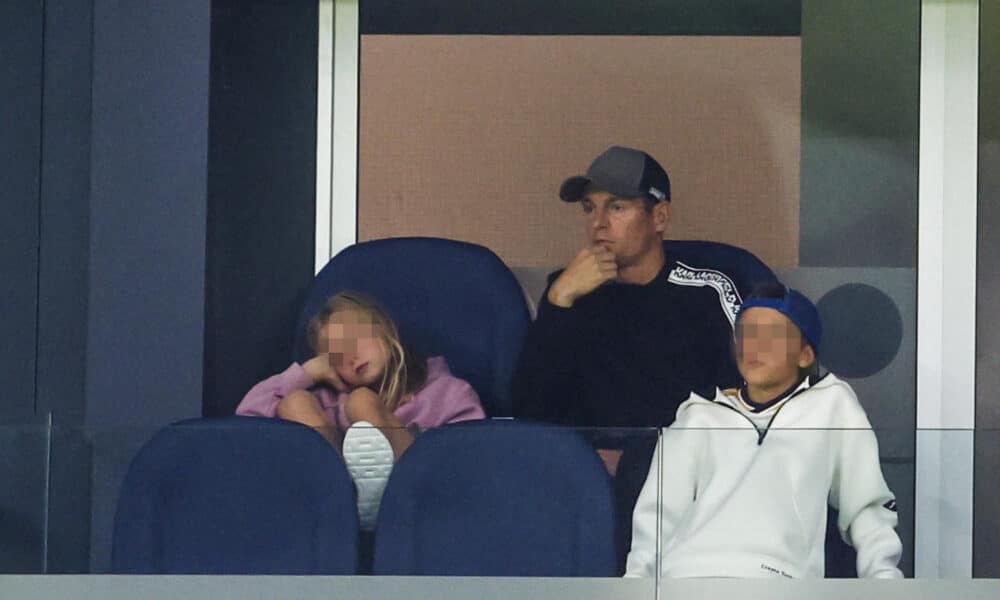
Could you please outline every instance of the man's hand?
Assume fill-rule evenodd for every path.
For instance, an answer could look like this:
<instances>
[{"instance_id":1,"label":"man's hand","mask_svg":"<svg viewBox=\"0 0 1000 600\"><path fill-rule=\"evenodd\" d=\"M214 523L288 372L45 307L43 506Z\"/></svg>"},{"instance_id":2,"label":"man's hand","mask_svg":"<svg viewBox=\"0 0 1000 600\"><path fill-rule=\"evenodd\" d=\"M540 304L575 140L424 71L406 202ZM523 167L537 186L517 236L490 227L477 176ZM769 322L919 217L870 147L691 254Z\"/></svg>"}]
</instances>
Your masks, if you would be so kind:
<instances>
[{"instance_id":1,"label":"man's hand","mask_svg":"<svg viewBox=\"0 0 1000 600\"><path fill-rule=\"evenodd\" d=\"M315 382L328 385L340 392L346 392L349 388L335 371L333 363L334 357L332 353L320 353L302 365L306 372Z\"/></svg>"},{"instance_id":2,"label":"man's hand","mask_svg":"<svg viewBox=\"0 0 1000 600\"><path fill-rule=\"evenodd\" d=\"M582 249L573 260L555 281L550 288L547 297L551 304L566 308L571 307L577 299L588 294L606 282L616 280L618 273L618 269L614 254L604 246L597 245Z\"/></svg>"}]
</instances>

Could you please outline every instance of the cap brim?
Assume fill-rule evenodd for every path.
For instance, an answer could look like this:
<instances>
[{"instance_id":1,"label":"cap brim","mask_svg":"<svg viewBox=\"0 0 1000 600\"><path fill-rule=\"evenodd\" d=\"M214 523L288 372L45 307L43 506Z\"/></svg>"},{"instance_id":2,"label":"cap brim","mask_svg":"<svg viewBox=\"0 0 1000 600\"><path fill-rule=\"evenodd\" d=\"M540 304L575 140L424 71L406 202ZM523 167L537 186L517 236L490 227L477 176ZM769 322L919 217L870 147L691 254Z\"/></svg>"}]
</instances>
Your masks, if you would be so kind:
<instances>
[{"instance_id":1,"label":"cap brim","mask_svg":"<svg viewBox=\"0 0 1000 600\"><path fill-rule=\"evenodd\" d=\"M587 187L591 181L588 177L582 176L574 176L565 180L561 186L559 192L560 199L566 202L576 202L581 200Z\"/></svg>"},{"instance_id":2,"label":"cap brim","mask_svg":"<svg viewBox=\"0 0 1000 600\"><path fill-rule=\"evenodd\" d=\"M588 187L593 185L592 189L606 191L617 197L631 199L631 198L648 197L655 201L660 200L650 194L644 193L633 188L610 181L599 180L585 176L577 176L566 179L560 188L559 196L564 202L577 202L583 198Z\"/></svg>"}]
</instances>

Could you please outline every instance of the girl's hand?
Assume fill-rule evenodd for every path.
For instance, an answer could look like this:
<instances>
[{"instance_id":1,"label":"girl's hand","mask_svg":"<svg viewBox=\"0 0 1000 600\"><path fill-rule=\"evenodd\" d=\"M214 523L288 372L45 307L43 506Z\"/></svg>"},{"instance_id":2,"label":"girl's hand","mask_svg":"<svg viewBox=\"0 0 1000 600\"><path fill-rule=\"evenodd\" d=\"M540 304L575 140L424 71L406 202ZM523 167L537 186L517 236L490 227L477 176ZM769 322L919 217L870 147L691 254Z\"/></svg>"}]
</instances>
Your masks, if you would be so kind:
<instances>
[{"instance_id":1,"label":"girl's hand","mask_svg":"<svg viewBox=\"0 0 1000 600\"><path fill-rule=\"evenodd\" d=\"M332 387L339 392L348 392L349 388L336 372L331 362L331 355L328 353L322 353L303 363L303 368L312 379L318 383L326 384Z\"/></svg>"}]
</instances>

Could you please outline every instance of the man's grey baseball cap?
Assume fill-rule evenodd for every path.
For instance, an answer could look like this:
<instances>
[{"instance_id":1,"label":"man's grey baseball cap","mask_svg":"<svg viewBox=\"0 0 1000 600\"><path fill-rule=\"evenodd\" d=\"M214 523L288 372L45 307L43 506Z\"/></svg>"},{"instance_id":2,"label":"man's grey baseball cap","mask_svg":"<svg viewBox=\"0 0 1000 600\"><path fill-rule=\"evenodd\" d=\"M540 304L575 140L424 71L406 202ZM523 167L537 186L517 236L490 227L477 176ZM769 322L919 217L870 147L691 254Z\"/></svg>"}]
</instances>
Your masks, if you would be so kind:
<instances>
[{"instance_id":1,"label":"man's grey baseball cap","mask_svg":"<svg viewBox=\"0 0 1000 600\"><path fill-rule=\"evenodd\" d=\"M581 200L589 185L622 198L635 198L643 196L659 201L671 201L669 177L661 165L648 154L640 150L618 146L613 146L601 154L592 162L585 175L571 177L564 181L558 194L563 201L574 202Z\"/></svg>"}]
</instances>

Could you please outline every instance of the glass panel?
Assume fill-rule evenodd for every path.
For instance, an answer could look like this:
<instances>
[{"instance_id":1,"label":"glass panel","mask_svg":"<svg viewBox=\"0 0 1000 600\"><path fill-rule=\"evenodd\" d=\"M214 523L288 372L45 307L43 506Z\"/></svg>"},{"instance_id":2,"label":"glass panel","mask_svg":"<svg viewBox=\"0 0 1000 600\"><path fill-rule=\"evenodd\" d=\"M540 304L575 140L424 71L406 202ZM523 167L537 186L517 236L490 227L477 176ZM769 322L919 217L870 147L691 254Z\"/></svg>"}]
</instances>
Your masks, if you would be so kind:
<instances>
[{"instance_id":1,"label":"glass panel","mask_svg":"<svg viewBox=\"0 0 1000 600\"><path fill-rule=\"evenodd\" d=\"M865 428L839 429L816 428L813 424L831 417L829 410L851 411L849 398L834 402L819 394L790 400L773 415L763 415L755 422L726 407L704 403L683 409L689 416L662 433L662 546L661 597L667 597L680 579L719 577L801 579L858 577L898 577L899 556L907 554L905 525L913 522L914 506L907 501L906 473L913 470L912 461L899 461L880 452L880 443L896 434L890 431L873 431Z\"/></svg>"},{"instance_id":2,"label":"glass panel","mask_svg":"<svg viewBox=\"0 0 1000 600\"><path fill-rule=\"evenodd\" d=\"M66 485L54 490L51 502L65 512L52 518L65 523L79 512L79 501L89 502L90 571L96 573L157 571L255 573L330 572L314 564L311 549L294 565L285 559L302 549L291 539L268 551L268 540L280 539L280 533L260 533L277 524L280 530L293 531L299 522L309 526L301 541L323 528L328 506L358 510L354 497L371 498L372 483L388 475L389 488L381 500L377 532L360 530L356 555L359 574L552 577L603 577L619 582L625 598L653 597L656 569L652 566L643 581L619 581L629 545L621 533L631 533L631 511L616 516L630 489L637 494L644 484L654 493L647 530L655 537L645 548L654 564L658 553L658 468L649 462L659 429L573 429L503 420L455 424L418 433L401 457L406 466L382 471L378 444L359 426L365 446L350 445L351 436L325 438L310 428L285 421L248 417L197 421L170 426L86 432L79 456L70 454L68 441L53 457L64 463L55 470L65 472L86 467L90 495ZM176 550L201 535L202 542L180 554L204 552L204 548L244 541L228 554L247 552L245 560L234 564L224 552L211 553L196 565L177 558ZM321 504L307 504L316 486L328 485L329 472L341 472L347 483ZM49 545L71 548L80 544L74 531L52 528ZM390 452L399 435L414 435L412 429L383 429ZM140 477L125 484L125 476L141 452ZM115 533L116 512L133 516L122 532ZM127 536L148 527L148 536L139 543ZM142 567L135 558L151 550L149 567ZM151 514L136 509L136 495L141 496ZM212 525L191 531L193 525L210 516ZM59 430L57 437L76 441L73 433ZM123 561L123 548L130 548L130 560ZM599 453L594 447L620 449ZM352 534L336 527L336 536Z\"/></svg>"},{"instance_id":3,"label":"glass panel","mask_svg":"<svg viewBox=\"0 0 1000 600\"><path fill-rule=\"evenodd\" d=\"M46 543L49 535L47 513L50 430L47 422L0 425L0 508L0 574L39 574L47 572L46 557Z\"/></svg>"},{"instance_id":4,"label":"glass panel","mask_svg":"<svg viewBox=\"0 0 1000 600\"><path fill-rule=\"evenodd\" d=\"M95 443L95 437L76 427L70 427L53 424L50 438L47 505L48 509L47 574L79 574L92 572L91 555L94 507L100 497L94 495L101 474L92 467L99 461L101 447Z\"/></svg>"},{"instance_id":5,"label":"glass panel","mask_svg":"<svg viewBox=\"0 0 1000 600\"><path fill-rule=\"evenodd\" d=\"M823 322L823 340L819 355L822 365L852 385L873 426L878 431L885 475L901 507L913 507L916 406L916 253L919 120L920 2L908 1L870 3L803 1L802 30L802 146L799 262L791 268L778 267L779 277L814 300ZM901 510L899 531L904 550L901 568L908 577L913 575L913 510Z\"/></svg>"},{"instance_id":6,"label":"glass panel","mask_svg":"<svg viewBox=\"0 0 1000 600\"><path fill-rule=\"evenodd\" d=\"M524 428L521 423L460 424L421 434L403 456L403 479L421 488L413 495L391 490L383 498L424 541L420 560L406 565L431 572L451 562L482 575L500 566L494 562L476 564L476 551L495 562L498 547L511 543L506 559L513 562L532 556L531 550L514 551L520 538L565 549L572 558L580 540L605 539L605 557L624 549L630 576L599 584L588 574L593 590L633 598L661 596L690 588L684 581L694 576L811 577L814 568L827 577L855 576L857 555L838 532L837 512L827 513L827 489L840 490L829 497L843 509L867 491L861 484L882 478L893 495L904 556L912 551L908 527L915 517L923 553L951 547L932 530L943 520L972 519L969 510L950 501L950 487L972 477L973 443L981 455L1000 455L1000 431L920 430L916 448L924 458L921 476L926 495L912 499L913 461L892 455L891 440L907 431L797 428L782 424L780 416L762 439L749 424L714 428L677 426L665 432L662 450L650 464L627 453L659 438L657 429L557 429L589 450L566 459L561 438L543 430L534 440L502 446L506 429ZM70 555L80 544L79 531L64 526L70 519L92 522L92 573L109 572L114 518L124 475L138 450L152 437L154 429L108 431L85 435L38 426L0 427L6 479L20 484L5 487L3 531L4 573L68 572L63 566L47 570L44 553ZM621 521L638 537L625 546L607 530L614 515L586 516L596 495L574 486L596 472L602 475L585 485L598 486L608 470L616 473L602 493L620 493L630 472L638 481L638 510ZM219 465L219 481L229 478L243 486L248 475L226 463L243 459L264 480L271 479L253 461L252 450L241 444L227 453L199 454L200 461ZM494 527L513 517L503 536L482 539L473 527L462 529L470 538L437 547L433 532L470 518ZM480 580L461 579L461 589L500 585L547 594L578 589L571 583L561 586L539 579L535 588L526 580L506 584L488 576ZM384 528L394 517L380 512L378 533L361 562L374 559L378 573L378 552L391 556L399 547ZM66 484L67 473L89 465L91 494ZM432 576L419 578L412 589L455 591L445 580ZM549 565L528 560L525 575L563 568L551 548ZM431 451L445 430L462 432L450 442L459 446ZM567 527L567 519L589 518L584 539ZM233 511L253 502L252 496L218 499ZM61 471L64 484L45 496L45 481ZM483 459L490 447L512 463L506 466ZM625 455L591 453L594 446L625 448ZM462 468L484 478L478 483L459 483ZM977 527L977 535L997 535L988 519ZM374 597L400 588L370 584ZM538 531L517 530L520 521L536 524ZM1000 568L994 562L981 557L980 569ZM169 453L191 454L192 449L177 445ZM871 527L870 517L857 517L858 527ZM327 452L330 467L340 459L336 452ZM447 455L423 470L419 463ZM471 549L455 555L459 543L469 543ZM851 538L854 521L842 521ZM499 502L484 514L486 500ZM323 448L324 439L305 430ZM199 485L213 487L218 481L204 480ZM46 454L52 459L52 471L46 469ZM603 506L621 505L621 498ZM370 562L361 572L373 572ZM297 468L290 455L289 470Z\"/></svg>"}]
</instances>

